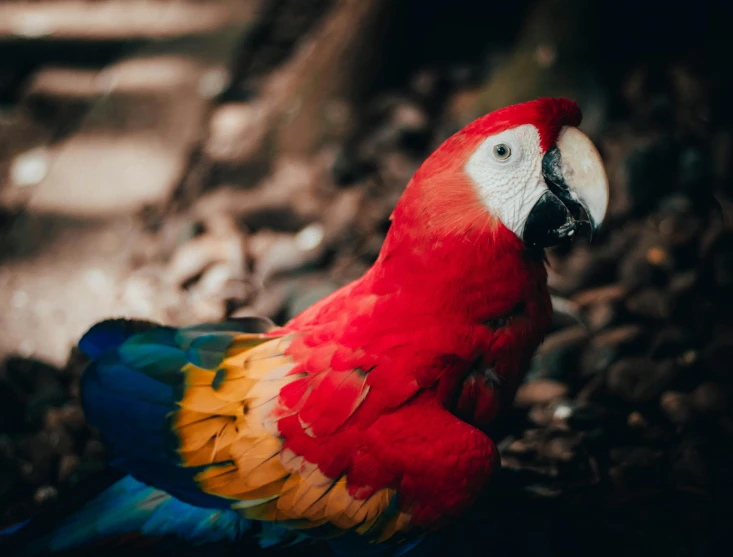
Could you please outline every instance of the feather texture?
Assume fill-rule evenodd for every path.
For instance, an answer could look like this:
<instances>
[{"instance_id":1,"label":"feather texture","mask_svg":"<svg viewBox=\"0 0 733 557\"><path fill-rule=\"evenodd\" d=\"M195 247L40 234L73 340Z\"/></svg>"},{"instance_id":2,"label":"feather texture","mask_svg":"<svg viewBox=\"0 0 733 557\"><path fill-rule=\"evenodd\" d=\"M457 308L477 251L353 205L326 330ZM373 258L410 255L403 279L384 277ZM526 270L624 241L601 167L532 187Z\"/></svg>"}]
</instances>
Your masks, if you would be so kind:
<instances>
[{"instance_id":1,"label":"feather texture","mask_svg":"<svg viewBox=\"0 0 733 557\"><path fill-rule=\"evenodd\" d=\"M255 521L332 540L338 551L370 552L378 544L410 546L425 534L465 512L475 500L499 461L494 443L479 429L494 418L502 400L510 400L549 324L551 308L543 262L480 201L463 166L485 137L525 123L536 125L543 151L556 141L561 126L580 123L578 106L564 99L541 99L488 114L451 137L418 169L392 215L393 222L375 265L362 277L319 302L279 329L267 320L247 319L177 328L120 320L95 324L78 345L93 360L82 377L82 401L89 421L101 430L110 447L112 465L127 476L123 483L100 495L98 509L112 508L125 515L114 525L103 511L60 530L61 544L130 532L189 534L194 538L238 536ZM479 371L491 369L490 382Z\"/></svg>"},{"instance_id":2,"label":"feather texture","mask_svg":"<svg viewBox=\"0 0 733 557\"><path fill-rule=\"evenodd\" d=\"M310 436L329 437L348 421L368 396L367 374L360 367L336 371L314 357L305 365L297 362L288 350L298 335L282 331L268 334L243 332L236 324L223 323L182 328L152 327L126 336L112 333L99 324L82 340L82 346L91 346L97 357L85 373L82 392L88 419L102 430L113 451L115 466L189 503L215 509L233 508L243 518L281 523L292 529L313 529L330 525L330 534L351 530L386 539L383 528L375 528L381 515L401 516L394 504L397 491L386 486L359 495L349 487L344 469L331 477L287 448L279 424L286 414L296 417ZM290 412L283 414L280 394L292 385L301 394ZM385 518L382 524L394 534L396 521ZM118 330L122 322L109 322L109 327ZM399 522L406 530L408 523L404 518ZM118 345L103 343L112 338Z\"/></svg>"}]
</instances>

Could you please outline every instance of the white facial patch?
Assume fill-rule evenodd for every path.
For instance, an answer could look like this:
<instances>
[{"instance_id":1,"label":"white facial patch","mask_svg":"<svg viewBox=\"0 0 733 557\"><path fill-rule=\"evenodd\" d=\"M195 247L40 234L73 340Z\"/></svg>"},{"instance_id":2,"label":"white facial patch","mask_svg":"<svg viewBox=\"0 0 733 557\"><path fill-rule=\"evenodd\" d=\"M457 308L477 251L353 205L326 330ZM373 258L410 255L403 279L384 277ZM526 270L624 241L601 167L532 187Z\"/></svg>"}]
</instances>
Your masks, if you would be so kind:
<instances>
[{"instance_id":1,"label":"white facial patch","mask_svg":"<svg viewBox=\"0 0 733 557\"><path fill-rule=\"evenodd\" d=\"M465 171L472 181L484 206L506 226L521 238L525 223L529 214L534 206L547 189L542 173L542 152L538 130L530 123L499 133L484 140L470 157L464 167ZM508 148L509 155L505 156Z\"/></svg>"}]
</instances>

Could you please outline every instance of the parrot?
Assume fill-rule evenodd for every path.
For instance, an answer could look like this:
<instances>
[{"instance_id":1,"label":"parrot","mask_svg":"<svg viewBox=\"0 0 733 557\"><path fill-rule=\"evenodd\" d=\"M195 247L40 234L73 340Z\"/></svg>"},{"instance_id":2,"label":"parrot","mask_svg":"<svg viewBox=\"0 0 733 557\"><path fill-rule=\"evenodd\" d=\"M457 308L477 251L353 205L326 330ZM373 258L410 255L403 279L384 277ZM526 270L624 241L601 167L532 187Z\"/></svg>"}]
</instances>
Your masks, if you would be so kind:
<instances>
[{"instance_id":1,"label":"parrot","mask_svg":"<svg viewBox=\"0 0 733 557\"><path fill-rule=\"evenodd\" d=\"M1 555L42 555L132 541L176 539L192 546L256 539L259 548L318 539L338 555L401 555L470 511L500 463L497 447L485 430L511 402L550 324L552 309L547 280L545 249L568 241L579 231L595 236L605 218L609 197L608 180L600 152L579 128L583 114L575 101L564 98L539 98L484 114L444 141L415 171L391 214L390 225L376 261L364 275L317 302L281 326L259 316L178 327L131 319L109 319L93 325L77 344L89 361L80 378L80 397L87 421L100 431L109 450L109 473L59 510L25 521L0 535Z\"/></svg>"}]
</instances>

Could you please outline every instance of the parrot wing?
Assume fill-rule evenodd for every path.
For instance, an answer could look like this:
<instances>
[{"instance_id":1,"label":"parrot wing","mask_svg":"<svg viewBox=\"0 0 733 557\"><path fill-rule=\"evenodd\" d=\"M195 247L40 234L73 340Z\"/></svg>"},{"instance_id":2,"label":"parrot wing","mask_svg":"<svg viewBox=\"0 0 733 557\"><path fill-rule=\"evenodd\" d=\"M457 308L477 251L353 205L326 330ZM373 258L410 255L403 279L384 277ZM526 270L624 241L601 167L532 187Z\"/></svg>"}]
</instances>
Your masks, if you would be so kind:
<instances>
[{"instance_id":1,"label":"parrot wing","mask_svg":"<svg viewBox=\"0 0 733 557\"><path fill-rule=\"evenodd\" d=\"M118 549L120 555L130 555L130 549L160 556L160 550L175 549L178 555L182 545L190 547L219 545L224 546L240 545L249 538L263 547L268 545L266 539L275 533L267 530L275 526L265 523L256 525L232 510L203 508L184 503L171 495L114 470L108 469L89 478L74 490L66 493L41 515L7 530L0 531L0 554L10 557L68 554L76 556L106 554ZM291 532L278 532L278 542L289 540L297 541Z\"/></svg>"},{"instance_id":2,"label":"parrot wing","mask_svg":"<svg viewBox=\"0 0 733 557\"><path fill-rule=\"evenodd\" d=\"M111 449L111 464L140 482L166 492L186 504L204 508L235 510L242 518L266 521L290 529L308 529L308 535L329 537L346 532L361 540L366 533L371 541L384 541L406 528L410 516L397 509L396 491L385 488L357 497L348 490L345 473L327 475L286 445L278 426L281 420L309 421L303 428L309 435L329 436L335 418L346 421L367 394L362 370L335 371L327 366L316 366L317 356L307 363L296 362L288 350L298 334L275 330L270 323L251 319L179 328L166 327L119 320L102 322L91 329L79 342L79 348L93 359L82 377L82 400L88 420L102 432ZM281 405L281 393L288 385L292 405Z\"/></svg>"}]
</instances>

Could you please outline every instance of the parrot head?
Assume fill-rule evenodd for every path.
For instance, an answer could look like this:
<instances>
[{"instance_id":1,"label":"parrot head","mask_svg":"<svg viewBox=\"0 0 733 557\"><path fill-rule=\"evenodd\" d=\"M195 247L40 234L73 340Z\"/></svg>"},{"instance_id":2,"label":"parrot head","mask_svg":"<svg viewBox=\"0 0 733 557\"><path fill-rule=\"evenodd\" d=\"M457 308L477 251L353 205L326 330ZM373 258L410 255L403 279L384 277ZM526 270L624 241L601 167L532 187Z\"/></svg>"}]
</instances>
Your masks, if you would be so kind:
<instances>
[{"instance_id":1,"label":"parrot head","mask_svg":"<svg viewBox=\"0 0 733 557\"><path fill-rule=\"evenodd\" d=\"M542 249L556 245L586 229L595 234L604 219L608 202L608 183L601 157L589 138L578 129L582 115L576 103L566 99L544 98L497 110L476 120L446 140L419 166L392 212L392 221L377 259L364 276L306 310L286 326L294 330L318 329L319 338L337 338L340 345L356 352L389 359L390 365L375 366L369 381L390 386L380 391L383 397L393 397L390 408L401 403L415 385L425 388L435 386L438 399L455 414L477 426L488 425L505 402L511 399L551 322L552 310Z\"/></svg>"},{"instance_id":2,"label":"parrot head","mask_svg":"<svg viewBox=\"0 0 733 557\"><path fill-rule=\"evenodd\" d=\"M528 248L543 248L556 245L583 229L588 229L592 239L604 219L608 202L608 182L601 157L590 139L578 129L582 116L576 102L561 98L543 98L494 111L473 122L444 142L417 171L395 213L408 215L407 220L420 222L423 227L441 234L462 233L469 229L497 230L501 225L516 235Z\"/></svg>"},{"instance_id":3,"label":"parrot head","mask_svg":"<svg viewBox=\"0 0 733 557\"><path fill-rule=\"evenodd\" d=\"M500 109L481 117L447 139L419 166L393 211L390 229L375 265L349 296L361 291L378 294L362 327L375 327L374 336L382 334L380 322L400 323L415 336L403 367L392 375L412 382L411 370L422 369L417 384L438 384L439 397L460 416L477 426L489 424L500 407L511 399L548 328L553 314L542 250L569 240L580 232L596 234L604 219L609 197L608 182L601 157L589 138L578 129L582 116L576 102L560 98L543 98ZM447 373L445 362L451 358L460 363ZM416 364L416 353L426 361Z\"/></svg>"}]
</instances>

